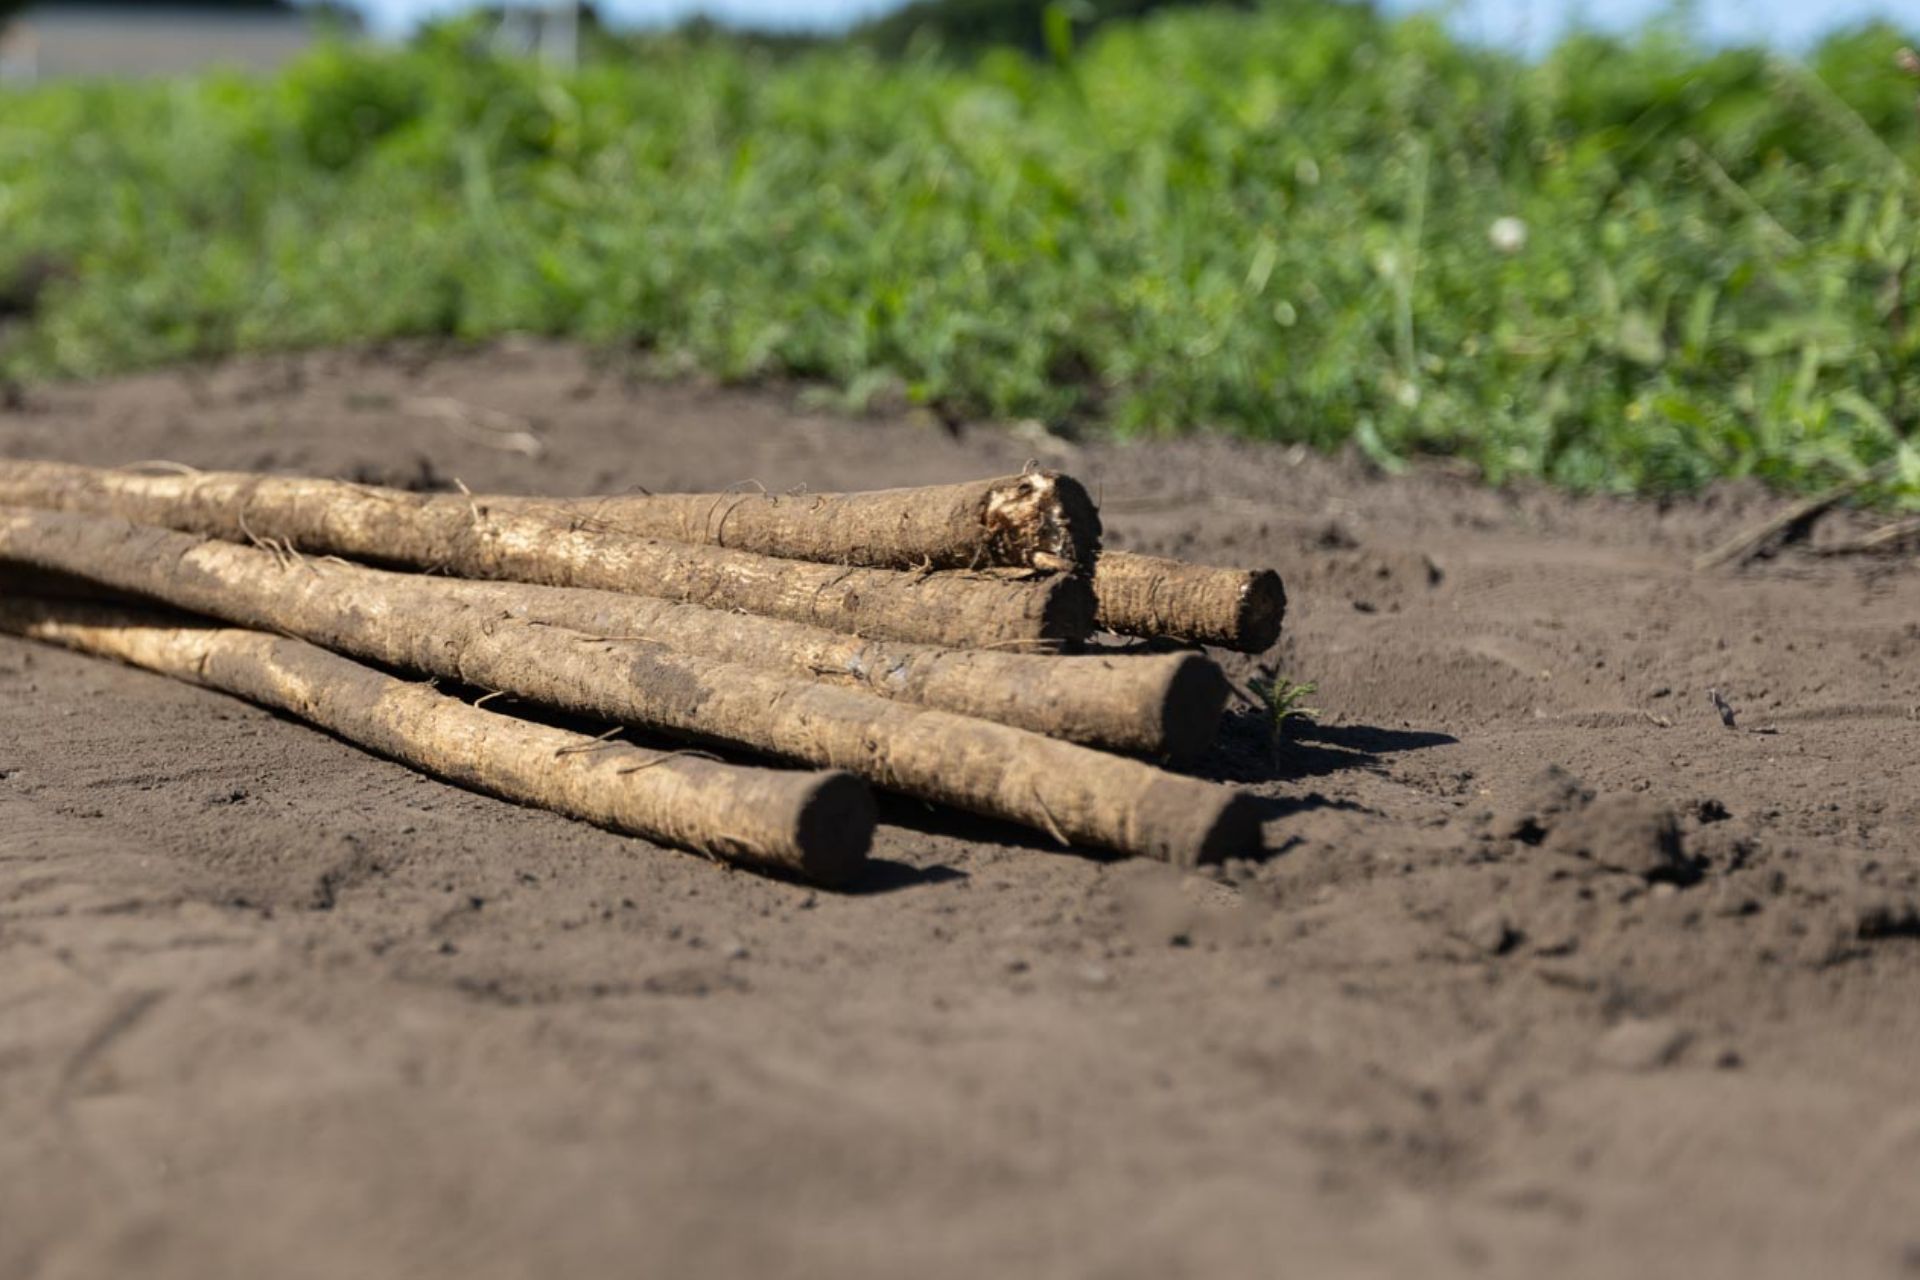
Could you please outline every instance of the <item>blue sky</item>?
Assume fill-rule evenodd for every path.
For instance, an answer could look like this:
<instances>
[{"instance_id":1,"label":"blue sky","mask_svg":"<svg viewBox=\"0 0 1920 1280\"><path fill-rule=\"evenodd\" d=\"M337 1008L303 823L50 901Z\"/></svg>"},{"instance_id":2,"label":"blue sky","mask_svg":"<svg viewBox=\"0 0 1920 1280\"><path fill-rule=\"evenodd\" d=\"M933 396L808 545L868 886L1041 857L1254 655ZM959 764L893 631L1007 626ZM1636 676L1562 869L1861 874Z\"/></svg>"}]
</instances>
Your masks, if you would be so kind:
<instances>
[{"instance_id":1,"label":"blue sky","mask_svg":"<svg viewBox=\"0 0 1920 1280\"><path fill-rule=\"evenodd\" d=\"M1697 0L1691 5L1699 30L1715 40L1764 41L1788 47L1804 44L1834 26L1881 16L1920 31L1920 0ZM1385 0L1390 9L1441 8L1452 11L1457 29L1470 37L1537 49L1575 20L1604 27L1631 24L1669 9L1671 0L1449 0L1441 5L1422 0ZM645 23L671 20L699 10L726 19L801 27L831 26L889 7L887 0L601 0L602 11L618 19ZM394 32L427 15L463 8L463 0L360 0L382 30Z\"/></svg>"}]
</instances>

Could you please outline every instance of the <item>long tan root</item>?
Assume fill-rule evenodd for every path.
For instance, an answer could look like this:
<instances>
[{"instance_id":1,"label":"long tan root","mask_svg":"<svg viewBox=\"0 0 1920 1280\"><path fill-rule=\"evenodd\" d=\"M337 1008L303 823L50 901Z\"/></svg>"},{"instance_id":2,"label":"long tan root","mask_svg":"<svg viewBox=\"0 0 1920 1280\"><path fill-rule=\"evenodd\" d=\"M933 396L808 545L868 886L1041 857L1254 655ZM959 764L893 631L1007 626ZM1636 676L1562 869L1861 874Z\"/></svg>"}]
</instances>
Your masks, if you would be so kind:
<instances>
[{"instance_id":1,"label":"long tan root","mask_svg":"<svg viewBox=\"0 0 1920 1280\"><path fill-rule=\"evenodd\" d=\"M847 883L864 864L874 825L874 806L865 786L851 775L756 768L607 742L591 752L592 738L483 711L421 685L397 679L303 641L254 631L213 626L149 610L69 600L47 600L10 594L0 597L0 630L129 664L229 693L307 721L365 749L474 790L707 854L832 885Z\"/></svg>"},{"instance_id":2,"label":"long tan root","mask_svg":"<svg viewBox=\"0 0 1920 1280\"><path fill-rule=\"evenodd\" d=\"M1098 624L1104 629L1128 635L1169 638L1202 643L1250 653L1263 652L1277 642L1284 619L1287 598L1279 575L1271 570L1238 570L1195 565L1159 557L1108 551L1098 559L1094 577Z\"/></svg>"},{"instance_id":3,"label":"long tan root","mask_svg":"<svg viewBox=\"0 0 1920 1280\"><path fill-rule=\"evenodd\" d=\"M1185 757L1205 749L1214 740L1229 691L1219 666L1200 654L1089 654L1068 656L945 648L849 636L805 625L608 592L451 580L440 586L443 597L500 614L592 635L652 644L721 661L752 665L1101 747L1149 756Z\"/></svg>"},{"instance_id":4,"label":"long tan root","mask_svg":"<svg viewBox=\"0 0 1920 1280\"><path fill-rule=\"evenodd\" d=\"M846 493L635 494L571 499L490 497L481 500L495 511L558 516L607 531L743 550L769 556L880 568L970 569L997 566L1062 571L1089 569L1099 548L1100 520L1090 496L1076 480L1056 472L1037 470L1016 476L957 484Z\"/></svg>"}]
</instances>

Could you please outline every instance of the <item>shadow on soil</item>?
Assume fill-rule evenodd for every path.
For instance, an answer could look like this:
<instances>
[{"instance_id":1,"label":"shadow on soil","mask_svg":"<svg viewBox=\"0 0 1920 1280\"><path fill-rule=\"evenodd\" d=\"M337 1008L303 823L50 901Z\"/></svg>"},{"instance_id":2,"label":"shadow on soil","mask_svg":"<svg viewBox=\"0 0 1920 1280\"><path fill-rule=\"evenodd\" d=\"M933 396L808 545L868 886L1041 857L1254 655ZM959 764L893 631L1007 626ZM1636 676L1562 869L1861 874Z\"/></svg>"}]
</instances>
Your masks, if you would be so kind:
<instances>
[{"instance_id":1,"label":"shadow on soil","mask_svg":"<svg viewBox=\"0 0 1920 1280\"><path fill-rule=\"evenodd\" d=\"M888 858L871 858L857 881L842 891L847 897L872 896L908 889L926 887L968 879L967 873L946 865L920 867Z\"/></svg>"},{"instance_id":2,"label":"shadow on soil","mask_svg":"<svg viewBox=\"0 0 1920 1280\"><path fill-rule=\"evenodd\" d=\"M1317 778L1349 770L1377 768L1385 756L1457 743L1454 736L1434 731L1390 729L1365 725L1327 725L1301 720L1289 726L1284 741L1274 743L1266 716L1256 712L1232 712L1224 719L1216 746L1187 770L1195 775L1219 781L1244 784Z\"/></svg>"},{"instance_id":3,"label":"shadow on soil","mask_svg":"<svg viewBox=\"0 0 1920 1280\"><path fill-rule=\"evenodd\" d=\"M1378 768L1385 756L1455 743L1458 739L1441 732L1301 722L1290 727L1286 741L1275 751L1265 718L1255 712L1230 713L1212 750L1180 771L1211 780L1242 785L1312 779L1351 769ZM1063 846L1044 832L895 795L877 795L882 828L924 837L933 842L956 841L1014 851L1079 857L1098 862L1117 861L1122 856L1099 850ZM949 865L918 866L878 851L860 880L845 891L854 895L875 895L967 879L967 873ZM1301 796L1254 796L1265 827L1307 812L1364 808L1314 792ZM1293 843L1271 836L1261 858L1279 856ZM924 851L935 858L947 854L936 845Z\"/></svg>"},{"instance_id":4,"label":"shadow on soil","mask_svg":"<svg viewBox=\"0 0 1920 1280\"><path fill-rule=\"evenodd\" d=\"M936 810L910 799L885 795L878 797L882 825L932 838L1034 854L1068 856L1099 863L1126 861L1126 855L1077 846L1063 846L1044 833L999 820L952 810ZM968 873L949 865L917 866L880 855L872 859L861 880L843 891L856 897L966 880ZM1363 807L1314 792L1304 796L1250 796L1261 825L1268 829L1267 844L1256 857L1263 861L1283 852L1294 843L1273 832L1273 824L1306 813L1320 811L1366 811Z\"/></svg>"}]
</instances>

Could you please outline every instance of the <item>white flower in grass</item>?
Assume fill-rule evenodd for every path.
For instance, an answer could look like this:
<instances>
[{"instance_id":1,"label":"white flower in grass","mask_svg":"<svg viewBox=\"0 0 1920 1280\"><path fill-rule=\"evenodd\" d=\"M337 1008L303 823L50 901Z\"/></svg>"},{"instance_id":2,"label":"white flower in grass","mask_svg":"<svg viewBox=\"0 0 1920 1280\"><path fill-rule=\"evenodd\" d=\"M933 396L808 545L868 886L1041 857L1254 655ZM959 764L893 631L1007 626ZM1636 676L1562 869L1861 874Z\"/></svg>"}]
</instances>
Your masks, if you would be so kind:
<instances>
[{"instance_id":1,"label":"white flower in grass","mask_svg":"<svg viewBox=\"0 0 1920 1280\"><path fill-rule=\"evenodd\" d=\"M1529 232L1527 224L1519 217L1503 216L1494 220L1489 226L1488 235L1490 243L1500 253L1510 255L1520 253L1526 246Z\"/></svg>"}]
</instances>

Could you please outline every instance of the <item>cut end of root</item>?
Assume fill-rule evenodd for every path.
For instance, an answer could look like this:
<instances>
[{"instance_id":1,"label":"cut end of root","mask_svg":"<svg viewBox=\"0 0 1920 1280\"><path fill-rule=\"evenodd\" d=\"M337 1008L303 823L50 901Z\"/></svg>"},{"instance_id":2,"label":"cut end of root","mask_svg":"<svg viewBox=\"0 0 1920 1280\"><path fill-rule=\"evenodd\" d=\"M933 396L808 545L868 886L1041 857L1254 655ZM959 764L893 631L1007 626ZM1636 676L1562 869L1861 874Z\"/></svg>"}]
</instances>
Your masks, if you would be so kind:
<instances>
[{"instance_id":1,"label":"cut end of root","mask_svg":"<svg viewBox=\"0 0 1920 1280\"><path fill-rule=\"evenodd\" d=\"M1210 829L1196 851L1196 864L1214 864L1233 858L1251 858L1259 855L1263 848L1263 816L1261 806L1256 796L1228 789L1228 797L1216 812Z\"/></svg>"},{"instance_id":2,"label":"cut end of root","mask_svg":"<svg viewBox=\"0 0 1920 1280\"><path fill-rule=\"evenodd\" d=\"M1244 652L1259 653L1271 648L1277 641L1283 628L1287 602L1281 577L1272 570L1261 570L1250 575L1242 592L1237 629L1238 644L1234 646Z\"/></svg>"},{"instance_id":3,"label":"cut end of root","mask_svg":"<svg viewBox=\"0 0 1920 1280\"><path fill-rule=\"evenodd\" d=\"M1223 785L1169 774L1150 784L1140 796L1135 807L1135 831L1139 846L1131 851L1182 867L1216 863L1229 858L1254 856L1262 846L1262 820L1259 802L1254 796Z\"/></svg>"},{"instance_id":4,"label":"cut end of root","mask_svg":"<svg viewBox=\"0 0 1920 1280\"><path fill-rule=\"evenodd\" d=\"M852 773L830 772L820 776L802 806L795 835L796 873L810 882L831 888L846 887L865 869L877 818L876 804L866 784Z\"/></svg>"},{"instance_id":5,"label":"cut end of root","mask_svg":"<svg viewBox=\"0 0 1920 1280\"><path fill-rule=\"evenodd\" d=\"M1100 546L1101 527L1097 509L1084 487L1073 478L1051 471L1034 471L995 485L989 492L983 517L994 564L1064 572L1090 571Z\"/></svg>"},{"instance_id":6,"label":"cut end of root","mask_svg":"<svg viewBox=\"0 0 1920 1280\"><path fill-rule=\"evenodd\" d=\"M1206 750L1215 740L1230 690L1229 682L1217 663L1197 654L1181 655L1168 686L1162 709L1161 741L1164 754L1176 759L1190 758Z\"/></svg>"}]
</instances>

